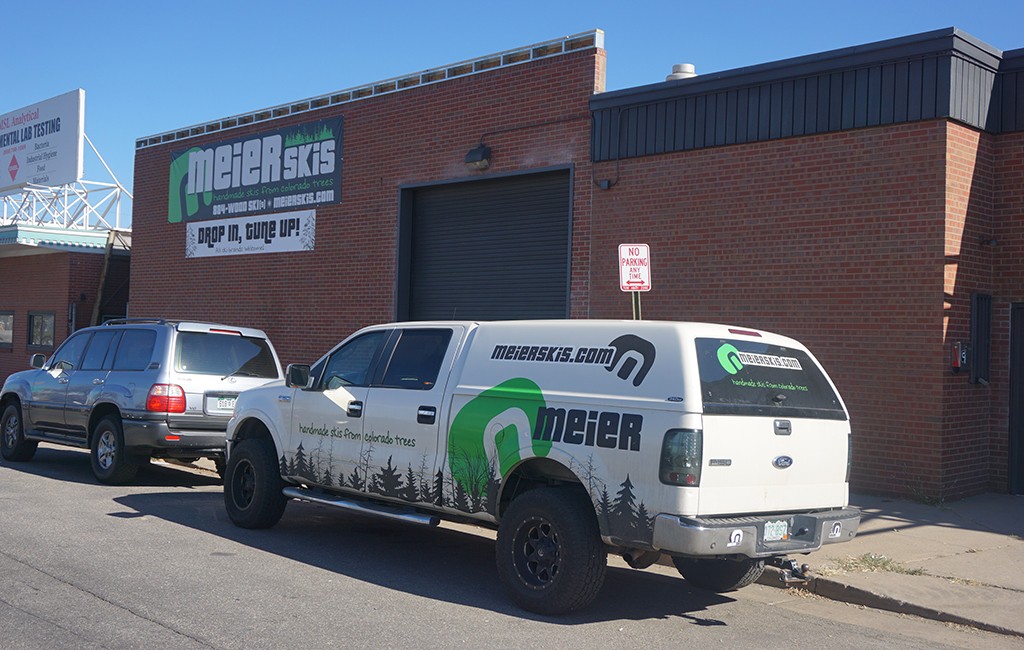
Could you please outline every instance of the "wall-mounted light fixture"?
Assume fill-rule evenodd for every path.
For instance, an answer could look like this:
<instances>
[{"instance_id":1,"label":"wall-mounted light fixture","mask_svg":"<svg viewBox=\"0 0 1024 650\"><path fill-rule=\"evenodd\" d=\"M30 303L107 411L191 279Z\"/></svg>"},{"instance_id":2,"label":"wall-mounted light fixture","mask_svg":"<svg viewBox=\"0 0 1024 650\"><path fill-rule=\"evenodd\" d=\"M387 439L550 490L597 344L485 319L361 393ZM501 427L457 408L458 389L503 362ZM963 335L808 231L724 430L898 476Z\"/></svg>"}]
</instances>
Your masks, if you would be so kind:
<instances>
[{"instance_id":1,"label":"wall-mounted light fixture","mask_svg":"<svg viewBox=\"0 0 1024 650\"><path fill-rule=\"evenodd\" d=\"M491 149L481 142L477 146L469 150L464 159L465 164L469 167L476 170L484 170L489 167L491 155Z\"/></svg>"}]
</instances>

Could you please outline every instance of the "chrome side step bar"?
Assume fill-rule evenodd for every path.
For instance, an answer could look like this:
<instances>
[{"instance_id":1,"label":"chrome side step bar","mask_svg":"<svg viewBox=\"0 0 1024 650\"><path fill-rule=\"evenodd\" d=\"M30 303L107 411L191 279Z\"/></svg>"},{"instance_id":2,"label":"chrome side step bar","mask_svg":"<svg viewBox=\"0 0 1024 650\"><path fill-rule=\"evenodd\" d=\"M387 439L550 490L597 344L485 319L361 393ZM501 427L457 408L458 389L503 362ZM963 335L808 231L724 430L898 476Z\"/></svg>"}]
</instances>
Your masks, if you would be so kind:
<instances>
[{"instance_id":1,"label":"chrome side step bar","mask_svg":"<svg viewBox=\"0 0 1024 650\"><path fill-rule=\"evenodd\" d=\"M418 513L408 509L402 509L374 503L349 500L342 497L295 487L284 487L283 494L288 497L359 513L422 525L433 526L439 525L440 517Z\"/></svg>"}]
</instances>

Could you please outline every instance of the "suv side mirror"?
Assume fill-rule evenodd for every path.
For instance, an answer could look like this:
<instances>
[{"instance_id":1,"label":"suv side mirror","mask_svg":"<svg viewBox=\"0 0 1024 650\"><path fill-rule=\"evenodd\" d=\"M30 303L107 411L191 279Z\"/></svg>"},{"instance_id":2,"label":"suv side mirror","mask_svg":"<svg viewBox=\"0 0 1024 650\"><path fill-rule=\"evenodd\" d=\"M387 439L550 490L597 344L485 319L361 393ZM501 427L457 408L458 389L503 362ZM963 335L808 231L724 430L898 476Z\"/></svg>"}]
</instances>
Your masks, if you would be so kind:
<instances>
[{"instance_id":1,"label":"suv side mirror","mask_svg":"<svg viewBox=\"0 0 1024 650\"><path fill-rule=\"evenodd\" d=\"M304 389L309 388L311 383L310 366L305 364L288 364L286 372L286 386L291 387L295 387Z\"/></svg>"},{"instance_id":2,"label":"suv side mirror","mask_svg":"<svg viewBox=\"0 0 1024 650\"><path fill-rule=\"evenodd\" d=\"M46 359L46 355L36 353L31 356L29 362L31 368L36 369L41 369L45 365Z\"/></svg>"}]
</instances>

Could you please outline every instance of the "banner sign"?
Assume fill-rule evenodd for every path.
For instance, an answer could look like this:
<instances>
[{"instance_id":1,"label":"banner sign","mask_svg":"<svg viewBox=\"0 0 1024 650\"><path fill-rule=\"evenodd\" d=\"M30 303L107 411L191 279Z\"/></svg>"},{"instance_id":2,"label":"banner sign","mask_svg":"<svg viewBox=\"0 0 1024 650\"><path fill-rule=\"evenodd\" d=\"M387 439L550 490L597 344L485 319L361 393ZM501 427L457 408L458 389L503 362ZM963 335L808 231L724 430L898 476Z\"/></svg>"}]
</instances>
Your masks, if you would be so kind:
<instances>
[{"instance_id":1,"label":"banner sign","mask_svg":"<svg viewBox=\"0 0 1024 650\"><path fill-rule=\"evenodd\" d=\"M249 135L172 153L169 174L168 221L172 223L268 213L284 209L303 207L312 208L341 201L341 175L343 119L339 117L282 128L256 135Z\"/></svg>"},{"instance_id":2,"label":"banner sign","mask_svg":"<svg viewBox=\"0 0 1024 650\"><path fill-rule=\"evenodd\" d=\"M282 213L190 223L186 223L186 258L209 257L279 252L310 251L314 249L316 216L316 210L303 210Z\"/></svg>"},{"instance_id":3,"label":"banner sign","mask_svg":"<svg viewBox=\"0 0 1024 650\"><path fill-rule=\"evenodd\" d=\"M84 90L77 90L34 104L0 116L0 194L17 190L29 184L57 187L79 181L83 174Z\"/></svg>"}]
</instances>

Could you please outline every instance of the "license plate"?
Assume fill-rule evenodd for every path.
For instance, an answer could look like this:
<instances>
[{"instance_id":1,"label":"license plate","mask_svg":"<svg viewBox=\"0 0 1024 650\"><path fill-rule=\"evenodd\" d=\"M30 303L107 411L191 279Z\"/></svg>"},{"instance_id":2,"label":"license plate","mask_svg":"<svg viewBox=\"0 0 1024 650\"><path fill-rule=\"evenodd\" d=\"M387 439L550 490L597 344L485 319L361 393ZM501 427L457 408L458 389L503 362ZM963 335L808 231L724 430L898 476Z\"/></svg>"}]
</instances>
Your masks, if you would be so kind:
<instances>
[{"instance_id":1,"label":"license plate","mask_svg":"<svg viewBox=\"0 0 1024 650\"><path fill-rule=\"evenodd\" d=\"M223 410L233 410L236 402L236 397L218 397L216 403L218 409Z\"/></svg>"},{"instance_id":2,"label":"license plate","mask_svg":"<svg viewBox=\"0 0 1024 650\"><path fill-rule=\"evenodd\" d=\"M780 520L778 521L769 521L764 523L764 541L768 542L784 540L788 538L788 522L785 520Z\"/></svg>"}]
</instances>

